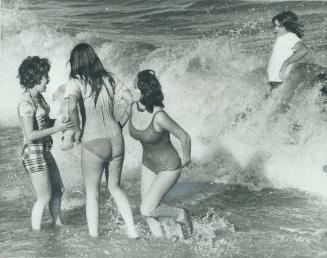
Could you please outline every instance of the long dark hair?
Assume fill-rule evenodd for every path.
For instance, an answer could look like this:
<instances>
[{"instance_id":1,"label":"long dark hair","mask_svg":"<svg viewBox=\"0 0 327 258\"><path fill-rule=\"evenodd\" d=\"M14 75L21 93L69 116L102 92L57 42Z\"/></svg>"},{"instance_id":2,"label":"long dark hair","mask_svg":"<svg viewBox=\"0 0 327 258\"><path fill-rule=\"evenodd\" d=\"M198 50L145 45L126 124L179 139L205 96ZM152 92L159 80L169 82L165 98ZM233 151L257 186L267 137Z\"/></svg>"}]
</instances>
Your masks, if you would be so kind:
<instances>
[{"instance_id":1,"label":"long dark hair","mask_svg":"<svg viewBox=\"0 0 327 258\"><path fill-rule=\"evenodd\" d=\"M298 17L294 12L290 11L283 11L272 18L272 23L275 24L275 21L278 20L279 24L284 27L285 27L286 31L287 31L291 32L295 34L300 38L304 37L303 36L303 32L304 32L302 28L304 26L298 21Z\"/></svg>"},{"instance_id":2,"label":"long dark hair","mask_svg":"<svg viewBox=\"0 0 327 258\"><path fill-rule=\"evenodd\" d=\"M140 72L139 72L137 76L137 85L139 89L141 92L141 96L140 101L145 107L148 112L152 113L153 111L153 107L155 106L164 107L164 106L163 102L164 98L161 85L158 79L156 78L155 73L153 70L144 70Z\"/></svg>"},{"instance_id":3,"label":"long dark hair","mask_svg":"<svg viewBox=\"0 0 327 258\"><path fill-rule=\"evenodd\" d=\"M80 43L73 48L69 61L71 67L70 78L81 79L85 86L88 84L91 86L91 95L94 99L94 104L96 105L98 97L101 91L102 87L105 83L104 79L108 79L111 85L114 93L115 86L115 82L113 77L111 73L105 70L99 58L93 49L89 44L85 43Z\"/></svg>"}]
</instances>

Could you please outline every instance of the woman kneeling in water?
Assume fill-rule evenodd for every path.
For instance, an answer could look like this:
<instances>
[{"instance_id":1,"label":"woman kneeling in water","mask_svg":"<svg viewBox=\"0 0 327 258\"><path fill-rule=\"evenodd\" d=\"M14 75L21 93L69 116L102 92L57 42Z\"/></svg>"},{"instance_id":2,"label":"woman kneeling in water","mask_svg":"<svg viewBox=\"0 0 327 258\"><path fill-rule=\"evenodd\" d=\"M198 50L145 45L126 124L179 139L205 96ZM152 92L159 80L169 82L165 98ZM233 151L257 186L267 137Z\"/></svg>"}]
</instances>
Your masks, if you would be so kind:
<instances>
[{"instance_id":1,"label":"woman kneeling in water","mask_svg":"<svg viewBox=\"0 0 327 258\"><path fill-rule=\"evenodd\" d=\"M160 83L156 77L154 70L145 70L138 73L137 80L137 86L135 88L138 101L131 104L127 111L129 119L129 131L131 136L135 139L140 141L143 147L141 186L141 192L142 202L140 206L140 210L142 215L147 217L147 222L153 235L159 237L163 236L162 228L158 220L161 217L170 217L175 218L181 225L183 235L185 239L189 238L192 233L192 225L189 212L185 209L174 207L161 203L162 199L175 184L180 175L182 168L190 164L191 152L191 139L187 132L182 128L164 111L163 96ZM170 139L170 133L181 141L183 152L182 162Z\"/></svg>"}]
</instances>

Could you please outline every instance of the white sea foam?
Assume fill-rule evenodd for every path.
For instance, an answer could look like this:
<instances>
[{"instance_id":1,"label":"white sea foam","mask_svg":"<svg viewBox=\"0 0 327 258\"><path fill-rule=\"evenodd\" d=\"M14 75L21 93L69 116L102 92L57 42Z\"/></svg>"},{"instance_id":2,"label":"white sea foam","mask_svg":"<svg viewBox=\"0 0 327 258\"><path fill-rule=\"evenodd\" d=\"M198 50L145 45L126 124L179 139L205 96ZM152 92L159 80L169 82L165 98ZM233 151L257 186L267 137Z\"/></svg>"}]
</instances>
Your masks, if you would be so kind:
<instances>
[{"instance_id":1,"label":"white sea foam","mask_svg":"<svg viewBox=\"0 0 327 258\"><path fill-rule=\"evenodd\" d=\"M308 89L296 93L287 112L279 112L281 100L287 93L284 86L277 90L269 100L263 100L266 89L260 68L264 67L266 56L258 56L242 53L238 41L222 37L200 40L184 45L164 46L156 48L145 48L137 44L130 46L114 42L100 43L91 31L73 35L58 32L55 27L42 24L30 13L22 15L20 9L10 10L12 14L3 16L3 33L0 85L1 89L0 102L0 126L18 126L16 110L21 90L16 76L19 65L26 56L37 55L49 58L51 62L50 81L46 98L53 108L51 115L56 117L56 110L51 97L56 88L67 80L69 71L68 58L73 46L81 41L95 42L95 48L109 70L115 72L130 88L137 72L142 69L150 68L156 71L164 89L166 109L192 136L194 162L217 165L208 167L211 179L224 182L245 184L254 189L261 189L266 186L283 187L294 187L327 196L325 184L327 176L321 169L326 162L327 147L324 116L315 103L319 89ZM127 154L126 165L129 169L138 167L141 153L140 146L127 136L126 141Z\"/></svg>"}]
</instances>

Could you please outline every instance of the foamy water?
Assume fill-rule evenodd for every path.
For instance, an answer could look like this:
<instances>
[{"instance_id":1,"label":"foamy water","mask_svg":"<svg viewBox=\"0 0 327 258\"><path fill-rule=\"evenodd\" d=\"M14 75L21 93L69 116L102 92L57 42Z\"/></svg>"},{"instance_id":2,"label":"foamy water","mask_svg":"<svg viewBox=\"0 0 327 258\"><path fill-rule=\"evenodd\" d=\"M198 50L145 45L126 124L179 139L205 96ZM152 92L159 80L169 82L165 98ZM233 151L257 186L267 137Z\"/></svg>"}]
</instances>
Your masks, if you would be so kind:
<instances>
[{"instance_id":1,"label":"foamy water","mask_svg":"<svg viewBox=\"0 0 327 258\"><path fill-rule=\"evenodd\" d=\"M276 91L276 96L268 101L262 100L266 90L264 83L266 79L256 72L265 67L273 39L270 22L265 15L280 7L273 4L259 4L237 5L233 8L245 15L235 16L233 9L227 11L228 16L217 6L208 3L184 2L175 6L171 4L166 7L159 5L143 9L141 4L132 7L132 3L107 5L99 1L99 6L79 3L71 4L38 4L23 2L19 4L4 4L6 10L3 14L2 67L1 86L4 90L1 96L1 125L17 125L16 108L20 93L17 77L17 68L25 56L30 55L47 56L51 61L50 82L46 96L49 102L53 105L51 97L55 89L66 81L69 73L67 63L70 51L76 43L83 41L93 44L107 68L117 74L128 86L132 85L135 74L142 69L150 68L156 71L164 87L167 110L191 133L193 140L193 156L195 160L209 162L206 157L214 154L221 148L232 154L234 160L241 169L236 174L253 173L250 177L268 178L255 183L258 189L266 186L264 182L269 181L269 185L277 187L294 187L321 194L327 194L324 185L327 174L323 173L321 168L325 163L324 153L327 147L323 140L325 136L323 116L315 103L318 93L317 89L296 93L300 95L302 101L297 101L289 112L274 122L267 121L280 101L286 93L281 90ZM324 32L326 26L315 19L326 16L320 9L323 4L307 5L302 3L292 5L300 13L307 28L311 28L313 20L319 25L314 31L308 30L306 40L311 50L311 62L326 46L325 36L316 34ZM190 19L190 12L200 12L193 18L205 27L190 24L189 32L182 22L182 18L175 17L174 8L185 13L185 19ZM164 30L160 18L167 26L175 24L177 30L171 34ZM102 21L104 25L103 30L95 25L83 25L83 21ZM141 24L140 31L135 30L138 26L128 23L133 18ZM54 18L51 8L63 13L61 18ZM300 131L292 131L293 124L299 124ZM52 105L52 117L56 116L57 107ZM72 12L80 7L82 17ZM101 3L106 6L103 12L99 11ZM124 19L118 16L119 11L124 12ZM263 39L255 44L251 38ZM219 172L211 176L219 180ZM237 182L245 180L236 175ZM122 37L122 30L126 31L126 38ZM164 34L153 33L153 28ZM243 172L250 166L252 172ZM115 42L123 38L126 42ZM260 52L254 52L253 47L257 48ZM157 22L150 26L150 20ZM136 146L129 140L130 146ZM53 19L45 19L46 15ZM88 30L89 26L96 29ZM114 22L122 23L116 26ZM310 38L316 38L313 43ZM228 7L227 1L223 6ZM249 9L253 17L248 14ZM211 29L211 35L207 32Z\"/></svg>"}]
</instances>

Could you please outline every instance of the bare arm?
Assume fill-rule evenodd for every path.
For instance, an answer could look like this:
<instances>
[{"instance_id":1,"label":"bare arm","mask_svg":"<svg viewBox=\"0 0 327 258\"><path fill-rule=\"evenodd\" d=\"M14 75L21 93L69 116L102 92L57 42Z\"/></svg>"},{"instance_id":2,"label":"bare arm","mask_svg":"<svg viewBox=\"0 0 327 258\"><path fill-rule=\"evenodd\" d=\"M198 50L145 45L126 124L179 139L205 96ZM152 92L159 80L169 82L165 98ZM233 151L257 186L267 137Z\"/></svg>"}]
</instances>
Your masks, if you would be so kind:
<instances>
[{"instance_id":1,"label":"bare arm","mask_svg":"<svg viewBox=\"0 0 327 258\"><path fill-rule=\"evenodd\" d=\"M130 106L132 102L132 96L131 92L120 79L116 76L114 76L114 77L116 84L115 94L120 100L124 101L126 105L123 113L121 117L118 119L117 120L121 128L123 128L128 120L129 119L130 111Z\"/></svg>"},{"instance_id":2,"label":"bare arm","mask_svg":"<svg viewBox=\"0 0 327 258\"><path fill-rule=\"evenodd\" d=\"M127 122L129 118L130 114L130 109L132 102L132 96L131 91L124 86L125 87L121 89L123 90L119 93L121 99L126 103L126 106L124 111L122 115L118 120L118 122L121 128L123 128Z\"/></svg>"},{"instance_id":3,"label":"bare arm","mask_svg":"<svg viewBox=\"0 0 327 258\"><path fill-rule=\"evenodd\" d=\"M44 129L37 130L33 129L33 117L26 116L22 116L21 118L23 131L26 138L27 142L31 142L46 137L63 130L66 130L72 127L72 123L71 122L65 123L60 123L56 126Z\"/></svg>"},{"instance_id":4,"label":"bare arm","mask_svg":"<svg viewBox=\"0 0 327 258\"><path fill-rule=\"evenodd\" d=\"M285 60L281 68L280 73L280 77L283 78L285 74L287 66L294 63L299 61L300 60L306 55L308 51L306 47L303 43L304 42L300 41L296 43L294 47L294 53L289 58Z\"/></svg>"},{"instance_id":5,"label":"bare arm","mask_svg":"<svg viewBox=\"0 0 327 258\"><path fill-rule=\"evenodd\" d=\"M132 101L132 96L131 92L128 88L124 88L123 92L122 93L121 98L129 105Z\"/></svg>"},{"instance_id":6,"label":"bare arm","mask_svg":"<svg viewBox=\"0 0 327 258\"><path fill-rule=\"evenodd\" d=\"M79 142L81 138L81 133L79 116L78 109L79 98L77 96L73 95L69 95L68 100L68 109L69 117L72 122L74 126L75 136L75 141Z\"/></svg>"},{"instance_id":7,"label":"bare arm","mask_svg":"<svg viewBox=\"0 0 327 258\"><path fill-rule=\"evenodd\" d=\"M118 125L119 124L121 128L123 128L129 119L130 115L131 107L132 104L128 104L125 109L121 117L118 121Z\"/></svg>"},{"instance_id":8,"label":"bare arm","mask_svg":"<svg viewBox=\"0 0 327 258\"><path fill-rule=\"evenodd\" d=\"M294 51L295 51L293 55L288 58L284 63L287 65L294 63L298 61L304 57L307 53L308 51L306 47L303 43L304 42L300 41L296 43L294 47Z\"/></svg>"},{"instance_id":9,"label":"bare arm","mask_svg":"<svg viewBox=\"0 0 327 258\"><path fill-rule=\"evenodd\" d=\"M183 154L182 161L182 166L184 166L188 165L191 161L191 139L188 133L170 117L169 116L166 112L161 112L155 117L154 124L157 125L160 129L169 131L172 134L178 139L179 139L182 145Z\"/></svg>"},{"instance_id":10,"label":"bare arm","mask_svg":"<svg viewBox=\"0 0 327 258\"><path fill-rule=\"evenodd\" d=\"M114 75L114 77L113 75L116 84L115 91L115 95L118 95L120 99L121 99L127 103L129 105L132 101L132 96L131 92L125 85L118 77Z\"/></svg>"}]
</instances>

